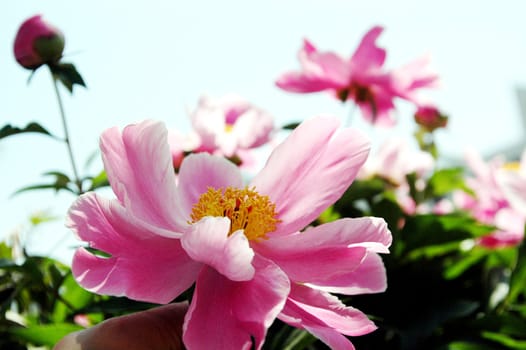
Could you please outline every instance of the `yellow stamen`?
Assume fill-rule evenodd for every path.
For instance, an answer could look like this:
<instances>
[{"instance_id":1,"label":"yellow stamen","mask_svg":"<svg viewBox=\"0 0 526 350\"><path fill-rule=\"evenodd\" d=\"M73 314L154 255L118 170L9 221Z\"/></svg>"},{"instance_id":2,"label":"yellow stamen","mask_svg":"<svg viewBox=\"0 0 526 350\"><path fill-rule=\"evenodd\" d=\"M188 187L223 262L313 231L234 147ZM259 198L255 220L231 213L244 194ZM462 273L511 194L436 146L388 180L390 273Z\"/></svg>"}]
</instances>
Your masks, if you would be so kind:
<instances>
[{"instance_id":1,"label":"yellow stamen","mask_svg":"<svg viewBox=\"0 0 526 350\"><path fill-rule=\"evenodd\" d=\"M225 190L209 187L207 191L200 196L198 202L192 207L191 219L190 223L195 223L204 217L209 216L220 217L218 216L229 217L231 224L229 235L238 230L243 230L246 237L250 240L258 241L267 238L266 234L275 231L277 224L281 221L276 218L275 204L271 202L268 196L261 195L255 191L255 187L250 189L246 187L243 189L228 187Z\"/></svg>"},{"instance_id":2,"label":"yellow stamen","mask_svg":"<svg viewBox=\"0 0 526 350\"><path fill-rule=\"evenodd\" d=\"M229 124L227 123L224 128L225 132L229 133L233 131L233 126L234 128L233 124Z\"/></svg>"},{"instance_id":3,"label":"yellow stamen","mask_svg":"<svg viewBox=\"0 0 526 350\"><path fill-rule=\"evenodd\" d=\"M503 169L513 171L517 171L519 170L521 165L520 162L508 162L502 166Z\"/></svg>"}]
</instances>

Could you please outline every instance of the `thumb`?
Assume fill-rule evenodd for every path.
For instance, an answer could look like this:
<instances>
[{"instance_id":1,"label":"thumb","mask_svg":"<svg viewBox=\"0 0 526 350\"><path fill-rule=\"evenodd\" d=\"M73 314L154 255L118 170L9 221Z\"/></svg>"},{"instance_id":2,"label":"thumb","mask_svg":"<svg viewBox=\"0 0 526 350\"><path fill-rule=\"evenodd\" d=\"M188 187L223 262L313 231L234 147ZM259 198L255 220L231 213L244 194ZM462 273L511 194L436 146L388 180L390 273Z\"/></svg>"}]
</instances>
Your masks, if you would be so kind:
<instances>
[{"instance_id":1,"label":"thumb","mask_svg":"<svg viewBox=\"0 0 526 350\"><path fill-rule=\"evenodd\" d=\"M53 350L128 350L163 349L180 350L184 349L182 341L182 328L188 305L187 301L157 307L149 310L109 319L91 328L77 332L69 334L56 344Z\"/></svg>"}]
</instances>

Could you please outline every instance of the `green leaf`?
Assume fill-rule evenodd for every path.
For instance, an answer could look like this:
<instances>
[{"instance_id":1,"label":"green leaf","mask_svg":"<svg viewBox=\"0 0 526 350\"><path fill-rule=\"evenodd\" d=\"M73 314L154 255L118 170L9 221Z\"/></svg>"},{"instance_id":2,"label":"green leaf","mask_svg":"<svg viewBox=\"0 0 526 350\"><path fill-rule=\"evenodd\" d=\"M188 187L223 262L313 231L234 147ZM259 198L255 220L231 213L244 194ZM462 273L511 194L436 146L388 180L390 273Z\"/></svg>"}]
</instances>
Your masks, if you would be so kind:
<instances>
[{"instance_id":1,"label":"green leaf","mask_svg":"<svg viewBox=\"0 0 526 350\"><path fill-rule=\"evenodd\" d=\"M449 266L446 267L443 272L444 278L449 279L453 279L458 277L464 272L472 266L476 264L488 255L488 251L483 249L473 249L470 253L466 255L461 257L460 259L456 259L449 263Z\"/></svg>"},{"instance_id":2,"label":"green leaf","mask_svg":"<svg viewBox=\"0 0 526 350\"><path fill-rule=\"evenodd\" d=\"M158 306L158 304L149 303L145 302L134 301L125 297L107 297L106 299L99 301L90 303L83 308L76 311L79 313L83 313L87 314L103 312L103 313L117 315L130 313L130 312L146 310Z\"/></svg>"},{"instance_id":3,"label":"green leaf","mask_svg":"<svg viewBox=\"0 0 526 350\"><path fill-rule=\"evenodd\" d=\"M58 63L49 66L54 77L60 81L72 94L74 85L78 85L86 87L85 83L82 77L73 64L69 63Z\"/></svg>"},{"instance_id":4,"label":"green leaf","mask_svg":"<svg viewBox=\"0 0 526 350\"><path fill-rule=\"evenodd\" d=\"M98 188L109 186L109 183L107 178L107 174L103 169L100 173L90 179L91 181L91 185L89 191L92 191Z\"/></svg>"},{"instance_id":5,"label":"green leaf","mask_svg":"<svg viewBox=\"0 0 526 350\"><path fill-rule=\"evenodd\" d=\"M8 246L6 242L0 242L0 261L3 257L5 259L9 259L10 260L12 256L12 251L11 247Z\"/></svg>"},{"instance_id":6,"label":"green leaf","mask_svg":"<svg viewBox=\"0 0 526 350\"><path fill-rule=\"evenodd\" d=\"M27 328L12 328L8 329L8 332L15 335L21 340L23 340L37 346L53 346L61 339L68 334L83 329L83 328L77 325L68 323L59 323L57 324L34 325Z\"/></svg>"},{"instance_id":7,"label":"green leaf","mask_svg":"<svg viewBox=\"0 0 526 350\"><path fill-rule=\"evenodd\" d=\"M317 340L313 335L304 330L300 329L294 329L291 333L289 337L286 341L283 350L300 350L305 349L312 344Z\"/></svg>"},{"instance_id":8,"label":"green leaf","mask_svg":"<svg viewBox=\"0 0 526 350\"><path fill-rule=\"evenodd\" d=\"M334 210L333 206L329 206L328 208L321 213L317 221L321 224L335 221L341 218L341 217L338 212Z\"/></svg>"},{"instance_id":9,"label":"green leaf","mask_svg":"<svg viewBox=\"0 0 526 350\"><path fill-rule=\"evenodd\" d=\"M30 223L34 226L44 223L58 220L60 217L52 215L48 213L44 212L38 212L30 215L29 219Z\"/></svg>"},{"instance_id":10,"label":"green leaf","mask_svg":"<svg viewBox=\"0 0 526 350\"><path fill-rule=\"evenodd\" d=\"M510 349L515 349L519 350L520 349L524 349L526 350L526 340L523 341L514 339L510 337L507 335L495 332L490 332L486 331L481 333L484 338L492 340L505 346Z\"/></svg>"},{"instance_id":11,"label":"green leaf","mask_svg":"<svg viewBox=\"0 0 526 350\"><path fill-rule=\"evenodd\" d=\"M54 322L61 322L65 320L68 314L72 313L79 309L86 307L93 298L93 294L87 291L78 285L70 272L65 277L59 289L60 295L62 296L62 300L57 300L52 315ZM73 305L76 310L69 310L68 305ZM62 301L66 301L67 305Z\"/></svg>"},{"instance_id":12,"label":"green leaf","mask_svg":"<svg viewBox=\"0 0 526 350\"><path fill-rule=\"evenodd\" d=\"M514 269L513 269L510 281L510 290L508 295L505 301L507 304L515 302L517 298L521 293L525 295L526 275L526 244L523 243L519 247L518 251L518 255L517 262Z\"/></svg>"},{"instance_id":13,"label":"green leaf","mask_svg":"<svg viewBox=\"0 0 526 350\"><path fill-rule=\"evenodd\" d=\"M283 126L282 129L287 130L293 130L301 124L298 122L292 122L294 123L290 123Z\"/></svg>"},{"instance_id":14,"label":"green leaf","mask_svg":"<svg viewBox=\"0 0 526 350\"><path fill-rule=\"evenodd\" d=\"M56 139L59 139L39 124L35 122L29 122L25 128L21 128L13 126L10 124L5 125L0 131L0 139L19 134L24 133L38 133L50 136Z\"/></svg>"},{"instance_id":15,"label":"green leaf","mask_svg":"<svg viewBox=\"0 0 526 350\"><path fill-rule=\"evenodd\" d=\"M471 342L464 342L461 341L457 342L453 342L449 344L448 345L446 349L447 350L498 350L498 348L492 346L479 343Z\"/></svg>"},{"instance_id":16,"label":"green leaf","mask_svg":"<svg viewBox=\"0 0 526 350\"><path fill-rule=\"evenodd\" d=\"M473 191L466 186L464 180L464 172L463 168L445 168L447 169L442 169L435 172L428 181L428 185L426 189L426 195L429 197L439 197L460 189L468 193L473 194Z\"/></svg>"},{"instance_id":17,"label":"green leaf","mask_svg":"<svg viewBox=\"0 0 526 350\"><path fill-rule=\"evenodd\" d=\"M436 257L445 255L459 250L460 245L460 241L455 241L442 244L425 246L424 247L415 249L410 252L407 257L410 260L416 260L422 258L426 258L428 259Z\"/></svg>"},{"instance_id":18,"label":"green leaf","mask_svg":"<svg viewBox=\"0 0 526 350\"><path fill-rule=\"evenodd\" d=\"M60 190L65 190L73 193L77 193L68 186L68 185L72 183L69 177L61 172L55 171L50 171L52 172L47 172L42 175L47 176L51 176L55 177L54 182L45 184L40 184L28 186L20 189L12 194L15 195L25 192L34 190L47 189L53 189L57 192Z\"/></svg>"}]
</instances>

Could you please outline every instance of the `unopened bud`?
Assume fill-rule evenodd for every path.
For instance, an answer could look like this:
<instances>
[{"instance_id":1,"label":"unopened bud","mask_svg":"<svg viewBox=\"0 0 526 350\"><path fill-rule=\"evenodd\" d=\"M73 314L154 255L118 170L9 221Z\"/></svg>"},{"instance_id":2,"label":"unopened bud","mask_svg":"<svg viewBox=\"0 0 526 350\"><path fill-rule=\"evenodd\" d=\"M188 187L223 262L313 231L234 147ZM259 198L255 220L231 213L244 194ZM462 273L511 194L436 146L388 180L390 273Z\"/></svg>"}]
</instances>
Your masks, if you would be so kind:
<instances>
[{"instance_id":1,"label":"unopened bud","mask_svg":"<svg viewBox=\"0 0 526 350\"><path fill-rule=\"evenodd\" d=\"M17 33L14 44L14 52L17 62L25 68L34 70L44 64L51 64L56 63L61 59L65 44L65 39L63 33L57 28L43 20L41 15L35 15L22 23Z\"/></svg>"},{"instance_id":2,"label":"unopened bud","mask_svg":"<svg viewBox=\"0 0 526 350\"><path fill-rule=\"evenodd\" d=\"M446 127L448 121L448 117L440 112L436 107L427 105L429 106L419 106L414 116L416 123L420 125L425 129L430 132L440 128Z\"/></svg>"}]
</instances>

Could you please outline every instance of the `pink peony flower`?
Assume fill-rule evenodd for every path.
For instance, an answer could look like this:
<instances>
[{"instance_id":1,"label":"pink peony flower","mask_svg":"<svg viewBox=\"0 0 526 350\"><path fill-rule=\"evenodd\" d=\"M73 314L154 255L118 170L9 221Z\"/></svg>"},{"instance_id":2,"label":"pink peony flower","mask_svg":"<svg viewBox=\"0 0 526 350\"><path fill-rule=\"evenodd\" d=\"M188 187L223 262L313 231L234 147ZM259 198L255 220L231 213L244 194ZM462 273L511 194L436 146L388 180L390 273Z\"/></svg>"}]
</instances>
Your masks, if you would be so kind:
<instances>
[{"instance_id":1,"label":"pink peony flower","mask_svg":"<svg viewBox=\"0 0 526 350\"><path fill-rule=\"evenodd\" d=\"M218 98L213 98L206 96L201 97L197 107L191 114L192 125L196 133L200 136L201 144L198 150L228 157L232 157L241 151L258 147L268 142L274 129L273 117L265 111L250 104L237 95L231 94Z\"/></svg>"},{"instance_id":2,"label":"pink peony flower","mask_svg":"<svg viewBox=\"0 0 526 350\"><path fill-rule=\"evenodd\" d=\"M16 35L14 45L14 54L17 62L25 68L31 69L35 69L46 63L55 63L59 61L62 56L65 44L64 35L60 30L43 20L41 15L35 15L22 23Z\"/></svg>"},{"instance_id":3,"label":"pink peony flower","mask_svg":"<svg viewBox=\"0 0 526 350\"><path fill-rule=\"evenodd\" d=\"M176 181L165 127L159 122L147 121L126 127L121 133L115 128L105 131L100 140L106 172L117 199L107 199L96 193L85 193L71 206L66 224L91 247L110 255L98 256L83 248L78 249L73 257L72 271L78 282L89 291L158 303L168 303L195 283L193 297L183 325L183 341L188 349L261 349L268 328L276 318L310 332L335 349L353 349L352 344L344 335L360 335L373 331L376 327L362 312L344 305L329 293L354 294L380 292L386 289L386 277L383 262L377 253L387 253L391 242L391 235L383 219L369 217L341 220L300 231L312 222L326 208L337 200L352 182L369 151L369 141L355 129L340 129L337 119L317 117L302 123L273 151L266 165L248 186L244 185L238 168L227 160L206 153L194 154L184 158Z\"/></svg>"},{"instance_id":4,"label":"pink peony flower","mask_svg":"<svg viewBox=\"0 0 526 350\"><path fill-rule=\"evenodd\" d=\"M305 39L304 44L298 55L302 70L283 74L276 82L277 86L287 91L301 93L309 93L329 90L341 101L352 100L358 105L365 119L370 122L378 125L391 126L396 122L393 116L395 98L399 97L413 102L417 101L416 91L422 88L436 86L437 76L427 70L428 57L424 57L391 72L383 70L383 66L386 56L386 51L374 43L384 29L378 25L367 32L356 50L350 59L346 59L332 52L320 52L312 43Z\"/></svg>"}]
</instances>

